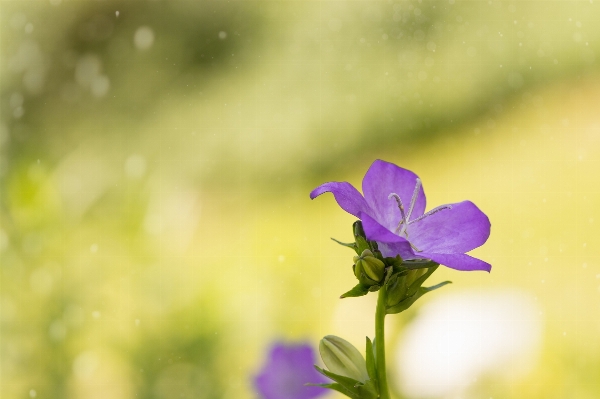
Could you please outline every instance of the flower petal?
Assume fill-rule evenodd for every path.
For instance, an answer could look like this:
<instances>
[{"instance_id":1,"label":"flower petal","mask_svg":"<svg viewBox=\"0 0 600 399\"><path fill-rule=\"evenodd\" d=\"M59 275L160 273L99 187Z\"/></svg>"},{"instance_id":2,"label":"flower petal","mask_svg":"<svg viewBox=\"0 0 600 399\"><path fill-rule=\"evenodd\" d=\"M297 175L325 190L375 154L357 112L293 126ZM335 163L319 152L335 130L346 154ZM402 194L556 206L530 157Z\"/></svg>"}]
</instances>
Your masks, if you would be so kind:
<instances>
[{"instance_id":1,"label":"flower petal","mask_svg":"<svg viewBox=\"0 0 600 399\"><path fill-rule=\"evenodd\" d=\"M329 381L314 369L315 357L313 349L307 344L290 345L282 343L276 343L271 349L266 363L261 370L260 374L254 377L254 385L261 398L270 399L288 398L293 399L310 399L326 394L327 390L321 387L305 386L306 383L325 383Z\"/></svg>"},{"instance_id":2,"label":"flower petal","mask_svg":"<svg viewBox=\"0 0 600 399\"><path fill-rule=\"evenodd\" d=\"M391 193L395 193L399 195L403 203L405 212L408 212L412 196L417 182L418 176L410 171L399 167L391 163L380 160L376 160L371 166L363 178L362 186L365 199L373 211L371 215L385 227L390 230L394 230L401 219L401 215L396 200L388 198ZM417 196L410 219L414 219L424 213L426 202L425 195L422 186Z\"/></svg>"},{"instance_id":3,"label":"flower petal","mask_svg":"<svg viewBox=\"0 0 600 399\"><path fill-rule=\"evenodd\" d=\"M310 194L310 198L313 199L326 192L331 192L334 196L336 201L340 206L343 209L347 212L357 217L360 212L370 212L371 210L369 206L359 191L347 182L329 182L321 185L314 189Z\"/></svg>"},{"instance_id":4,"label":"flower petal","mask_svg":"<svg viewBox=\"0 0 600 399\"><path fill-rule=\"evenodd\" d=\"M360 212L359 217L362 221L363 229L368 240L375 241L379 243L379 249L384 257L394 257L399 254L404 259L413 259L415 256L408 241L403 237L397 235L388 230L367 214Z\"/></svg>"},{"instance_id":5,"label":"flower petal","mask_svg":"<svg viewBox=\"0 0 600 399\"><path fill-rule=\"evenodd\" d=\"M429 253L417 253L419 256L428 258L440 264L456 270L465 271L473 271L480 270L490 272L491 268L491 265L479 259L470 256L466 254L451 254Z\"/></svg>"},{"instance_id":6,"label":"flower petal","mask_svg":"<svg viewBox=\"0 0 600 399\"><path fill-rule=\"evenodd\" d=\"M449 254L464 253L482 245L489 237L491 224L487 216L475 205L469 201L441 206L439 211L409 225L408 230L408 240L421 251L430 253ZM448 209L441 209L448 206Z\"/></svg>"}]
</instances>

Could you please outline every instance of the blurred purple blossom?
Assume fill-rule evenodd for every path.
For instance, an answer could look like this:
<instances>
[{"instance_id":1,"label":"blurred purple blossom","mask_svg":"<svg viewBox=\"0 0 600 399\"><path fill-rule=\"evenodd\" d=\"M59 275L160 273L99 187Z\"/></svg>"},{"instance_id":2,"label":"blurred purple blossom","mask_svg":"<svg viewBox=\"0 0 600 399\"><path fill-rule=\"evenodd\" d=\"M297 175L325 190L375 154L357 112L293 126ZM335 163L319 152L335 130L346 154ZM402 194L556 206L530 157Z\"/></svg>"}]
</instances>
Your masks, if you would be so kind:
<instances>
[{"instance_id":1,"label":"blurred purple blossom","mask_svg":"<svg viewBox=\"0 0 600 399\"><path fill-rule=\"evenodd\" d=\"M326 383L330 382L315 370L315 353L311 345L302 343L296 344L288 344L277 342L271 346L265 363L258 374L254 379L255 388L263 399L310 399L318 397L329 392L324 388L313 386L305 386L306 383Z\"/></svg>"},{"instance_id":2,"label":"blurred purple blossom","mask_svg":"<svg viewBox=\"0 0 600 399\"><path fill-rule=\"evenodd\" d=\"M417 259L429 259L435 262L457 270L481 270L490 271L491 265L481 260L471 257L465 253L485 243L490 233L490 223L488 217L475 205L469 201L439 206L425 213L426 200L421 181L413 172L381 160L375 160L363 178L362 187L364 196L348 182L330 182L322 184L309 194L312 199L326 192L331 192L342 209L361 219L367 239L377 242L384 257L394 257L399 254L404 260Z\"/></svg>"}]
</instances>

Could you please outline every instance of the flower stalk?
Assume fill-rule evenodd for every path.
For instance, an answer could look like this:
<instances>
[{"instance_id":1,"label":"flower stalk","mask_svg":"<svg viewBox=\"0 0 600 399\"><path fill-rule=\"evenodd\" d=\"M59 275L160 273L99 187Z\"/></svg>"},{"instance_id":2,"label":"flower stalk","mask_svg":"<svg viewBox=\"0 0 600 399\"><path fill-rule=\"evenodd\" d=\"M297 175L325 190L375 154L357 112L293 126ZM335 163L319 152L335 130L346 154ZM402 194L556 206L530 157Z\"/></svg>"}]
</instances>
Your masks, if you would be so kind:
<instances>
[{"instance_id":1,"label":"flower stalk","mask_svg":"<svg viewBox=\"0 0 600 399\"><path fill-rule=\"evenodd\" d=\"M387 301L387 287L383 286L379 291L375 317L375 338L376 364L378 376L379 389L380 399L389 399L390 397L387 379L385 351L385 321Z\"/></svg>"},{"instance_id":2,"label":"flower stalk","mask_svg":"<svg viewBox=\"0 0 600 399\"><path fill-rule=\"evenodd\" d=\"M321 353L326 369L315 366L316 370L333 382L316 385L337 391L353 399L391 399L387 378L385 347L385 315L403 313L424 295L451 282L447 281L425 288L423 284L441 264L457 270L481 270L490 271L491 265L484 261L471 257L467 252L483 244L488 238L491 225L487 216L469 201L440 206L425 213L425 196L421 181L414 173L389 163L379 160L374 162L363 180L363 195L347 182L325 182L310 193L312 199L326 192L331 192L340 206L346 211L360 219L353 224L354 243L344 243L334 239L338 243L355 251L352 270L359 283L344 294L340 298L359 297L378 291L375 318L375 338L372 342L367 336L365 358L346 340L333 336L326 336L321 342ZM403 204L409 204L406 210Z\"/></svg>"}]
</instances>

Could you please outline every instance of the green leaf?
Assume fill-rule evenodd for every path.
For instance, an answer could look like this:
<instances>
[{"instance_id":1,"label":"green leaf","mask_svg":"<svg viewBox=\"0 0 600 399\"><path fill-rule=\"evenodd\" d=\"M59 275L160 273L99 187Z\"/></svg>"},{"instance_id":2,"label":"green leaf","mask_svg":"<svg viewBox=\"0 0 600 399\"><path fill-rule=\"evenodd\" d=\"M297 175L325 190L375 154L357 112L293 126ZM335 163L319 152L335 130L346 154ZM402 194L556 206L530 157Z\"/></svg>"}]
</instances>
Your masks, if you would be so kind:
<instances>
[{"instance_id":1,"label":"green leaf","mask_svg":"<svg viewBox=\"0 0 600 399\"><path fill-rule=\"evenodd\" d=\"M425 292L430 292L438 289L448 284L452 284L452 282L450 281L445 281L430 287L421 287L427 291Z\"/></svg>"},{"instance_id":2,"label":"green leaf","mask_svg":"<svg viewBox=\"0 0 600 399\"><path fill-rule=\"evenodd\" d=\"M307 386L317 386L337 391L353 399L361 399L361 398L358 393L354 393L348 390L338 383L322 384L318 384L308 383L304 385Z\"/></svg>"},{"instance_id":3,"label":"green leaf","mask_svg":"<svg viewBox=\"0 0 600 399\"><path fill-rule=\"evenodd\" d=\"M426 273L421 276L414 281L410 286L408 289L407 294L408 297L414 295L421 286L431 275L439 266L437 263L435 266L429 268Z\"/></svg>"},{"instance_id":4,"label":"green leaf","mask_svg":"<svg viewBox=\"0 0 600 399\"><path fill-rule=\"evenodd\" d=\"M427 293L433 291L451 283L450 281L445 281L443 282L431 287L420 287L415 294L407 298L396 305L386 309L386 314L396 314L406 310L411 306L421 297Z\"/></svg>"},{"instance_id":5,"label":"green leaf","mask_svg":"<svg viewBox=\"0 0 600 399\"><path fill-rule=\"evenodd\" d=\"M383 258L378 248L378 245L376 241L367 241L371 250L376 257L383 261Z\"/></svg>"},{"instance_id":6,"label":"green leaf","mask_svg":"<svg viewBox=\"0 0 600 399\"><path fill-rule=\"evenodd\" d=\"M383 285L387 285L393 272L393 267L388 267L385 269L386 273L384 280Z\"/></svg>"},{"instance_id":7,"label":"green leaf","mask_svg":"<svg viewBox=\"0 0 600 399\"><path fill-rule=\"evenodd\" d=\"M371 251L371 249L368 243L365 238L364 238L360 236L356 237L356 243L355 243L357 246L356 251L358 255L362 254L364 250L368 250Z\"/></svg>"},{"instance_id":8,"label":"green leaf","mask_svg":"<svg viewBox=\"0 0 600 399\"><path fill-rule=\"evenodd\" d=\"M354 297L358 297L366 295L369 291L369 287L365 286L361 284L357 284L357 285L347 292L341 295L340 298Z\"/></svg>"},{"instance_id":9,"label":"green leaf","mask_svg":"<svg viewBox=\"0 0 600 399\"><path fill-rule=\"evenodd\" d=\"M414 260L406 260L402 261L402 266L408 269L412 269L429 268L436 266L440 265L439 264L430 260L416 259Z\"/></svg>"},{"instance_id":10,"label":"green leaf","mask_svg":"<svg viewBox=\"0 0 600 399\"><path fill-rule=\"evenodd\" d=\"M358 384L362 384L361 382L348 377L342 376L321 368L315 365L315 369L319 372L325 376L338 383L350 393L356 396L351 396L346 393L344 393L348 396L355 398L360 399L359 393L355 386Z\"/></svg>"},{"instance_id":11,"label":"green leaf","mask_svg":"<svg viewBox=\"0 0 600 399\"><path fill-rule=\"evenodd\" d=\"M416 300L426 292L424 288L420 288L418 292L411 296L403 300L397 304L393 306L386 308L386 314L396 314L402 312L406 310L412 306Z\"/></svg>"},{"instance_id":12,"label":"green leaf","mask_svg":"<svg viewBox=\"0 0 600 399\"><path fill-rule=\"evenodd\" d=\"M372 343L368 336L366 339L366 362L367 372L371 381L372 381L375 387L378 387L378 378L375 359L374 352L374 348Z\"/></svg>"},{"instance_id":13,"label":"green leaf","mask_svg":"<svg viewBox=\"0 0 600 399\"><path fill-rule=\"evenodd\" d=\"M392 274L388 279L386 275L386 280L384 280L384 284L388 287L389 290L389 287L393 287L398 281L398 276L400 276L396 273L397 274Z\"/></svg>"},{"instance_id":14,"label":"green leaf","mask_svg":"<svg viewBox=\"0 0 600 399\"><path fill-rule=\"evenodd\" d=\"M340 245L351 248L352 249L356 251L357 250L357 246L356 243L345 243L338 240L334 238L331 238L331 240L332 240Z\"/></svg>"},{"instance_id":15,"label":"green leaf","mask_svg":"<svg viewBox=\"0 0 600 399\"><path fill-rule=\"evenodd\" d=\"M374 292L378 291L381 287L380 285L373 285L369 287L369 292Z\"/></svg>"},{"instance_id":16,"label":"green leaf","mask_svg":"<svg viewBox=\"0 0 600 399\"><path fill-rule=\"evenodd\" d=\"M386 265L388 265L393 266L394 270L394 272L399 272L407 269L407 268L403 266L403 261L399 254L395 257L388 257L384 258L384 261Z\"/></svg>"},{"instance_id":17,"label":"green leaf","mask_svg":"<svg viewBox=\"0 0 600 399\"><path fill-rule=\"evenodd\" d=\"M375 399L379 397L379 394L377 389L376 386L373 381L369 380L368 380L363 384L362 384L355 386L355 387L359 393L361 399Z\"/></svg>"},{"instance_id":18,"label":"green leaf","mask_svg":"<svg viewBox=\"0 0 600 399\"><path fill-rule=\"evenodd\" d=\"M379 397L376 385L373 381L369 379L363 383L348 377L342 376L321 368L315 365L316 370L323 375L335 381L335 383L323 384L304 384L311 386L319 386L337 391L353 399L375 399Z\"/></svg>"}]
</instances>

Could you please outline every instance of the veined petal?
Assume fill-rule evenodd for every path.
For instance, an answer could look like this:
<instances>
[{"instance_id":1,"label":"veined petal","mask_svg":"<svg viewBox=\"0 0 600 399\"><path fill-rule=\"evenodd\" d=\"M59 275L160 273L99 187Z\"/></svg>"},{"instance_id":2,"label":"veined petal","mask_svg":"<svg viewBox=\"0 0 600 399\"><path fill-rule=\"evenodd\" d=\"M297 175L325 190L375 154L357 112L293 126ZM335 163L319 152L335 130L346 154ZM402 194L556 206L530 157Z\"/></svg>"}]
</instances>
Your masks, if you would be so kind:
<instances>
[{"instance_id":1,"label":"veined petal","mask_svg":"<svg viewBox=\"0 0 600 399\"><path fill-rule=\"evenodd\" d=\"M455 254L467 252L485 243L489 236L491 226L488 217L475 205L468 200L463 202L442 206L440 210L409 225L408 230L408 240L422 252L444 254Z\"/></svg>"},{"instance_id":2,"label":"veined petal","mask_svg":"<svg viewBox=\"0 0 600 399\"><path fill-rule=\"evenodd\" d=\"M399 254L404 259L413 259L415 256L408 241L403 237L396 235L380 224L368 214L361 212L358 217L362 220L363 229L368 240L375 241L379 243L379 249L384 257L394 257Z\"/></svg>"},{"instance_id":3,"label":"veined petal","mask_svg":"<svg viewBox=\"0 0 600 399\"><path fill-rule=\"evenodd\" d=\"M370 212L371 210L369 206L359 191L347 182L329 182L321 185L314 189L310 194L310 198L313 199L326 192L330 192L333 194L336 201L340 206L343 209L347 212L359 218L359 212Z\"/></svg>"},{"instance_id":4,"label":"veined petal","mask_svg":"<svg viewBox=\"0 0 600 399\"><path fill-rule=\"evenodd\" d=\"M376 160L371 166L363 178L362 186L365 199L373 211L371 214L378 222L390 230L394 230L401 219L401 215L396 201L388 198L391 193L395 193L399 195L404 206L405 213L408 213L412 196L418 179L417 175L410 171L399 167L393 164L380 160ZM414 219L423 214L426 206L426 198L421 185L410 218Z\"/></svg>"},{"instance_id":5,"label":"veined petal","mask_svg":"<svg viewBox=\"0 0 600 399\"><path fill-rule=\"evenodd\" d=\"M465 271L478 271L478 270L490 272L491 268L491 265L479 259L470 256L466 254L450 254L428 253L418 253L419 256L430 259L440 264L456 270Z\"/></svg>"}]
</instances>

